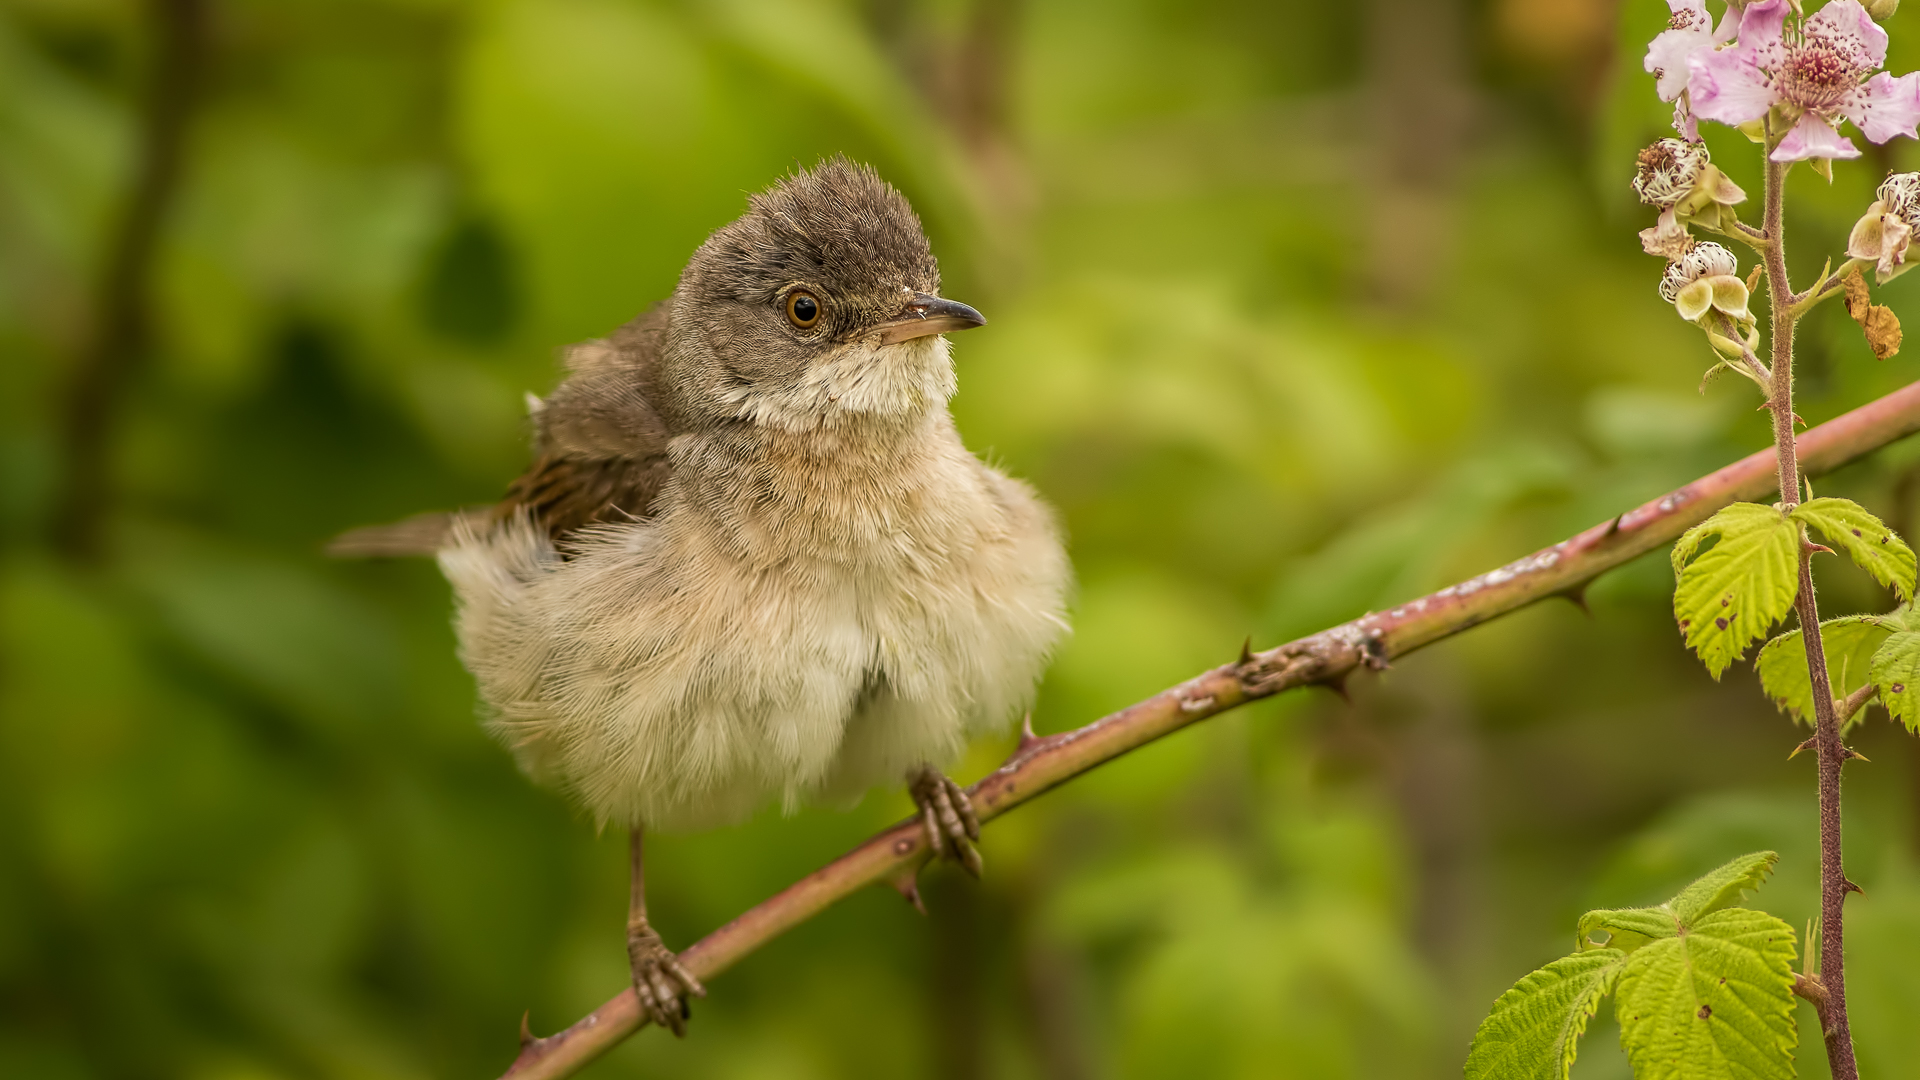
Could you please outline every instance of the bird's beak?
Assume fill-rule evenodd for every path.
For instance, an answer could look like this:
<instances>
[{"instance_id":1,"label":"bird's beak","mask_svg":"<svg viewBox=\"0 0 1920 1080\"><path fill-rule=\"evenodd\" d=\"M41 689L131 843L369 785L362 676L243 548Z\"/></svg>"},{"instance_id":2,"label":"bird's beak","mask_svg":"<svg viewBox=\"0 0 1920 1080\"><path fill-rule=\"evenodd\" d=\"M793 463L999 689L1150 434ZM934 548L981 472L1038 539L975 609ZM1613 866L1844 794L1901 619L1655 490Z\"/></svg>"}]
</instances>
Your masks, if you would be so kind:
<instances>
[{"instance_id":1,"label":"bird's beak","mask_svg":"<svg viewBox=\"0 0 1920 1080\"><path fill-rule=\"evenodd\" d=\"M916 292L897 317L877 325L882 345L889 345L925 336L968 329L984 325L986 320L977 310L966 304L923 293Z\"/></svg>"}]
</instances>

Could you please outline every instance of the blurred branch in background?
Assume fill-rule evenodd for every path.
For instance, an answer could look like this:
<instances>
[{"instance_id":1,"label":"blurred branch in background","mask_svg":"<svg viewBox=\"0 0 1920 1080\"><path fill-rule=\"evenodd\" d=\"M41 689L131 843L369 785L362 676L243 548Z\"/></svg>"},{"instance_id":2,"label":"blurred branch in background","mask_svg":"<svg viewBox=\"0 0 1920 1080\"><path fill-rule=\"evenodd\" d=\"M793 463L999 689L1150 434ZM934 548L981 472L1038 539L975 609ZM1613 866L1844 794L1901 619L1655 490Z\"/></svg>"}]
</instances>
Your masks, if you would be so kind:
<instances>
[{"instance_id":1,"label":"blurred branch in background","mask_svg":"<svg viewBox=\"0 0 1920 1080\"><path fill-rule=\"evenodd\" d=\"M1039 199L1035 181L1014 129L1014 72L1024 0L980 0L967 6L956 25L943 27L924 4L885 2L869 4L866 16L894 68L924 99L931 115L947 128L962 153L984 226L990 235L977 240L992 270L976 274L985 286L1010 292L1021 271L1022 230L1028 226Z\"/></svg>"},{"instance_id":2,"label":"blurred branch in background","mask_svg":"<svg viewBox=\"0 0 1920 1080\"><path fill-rule=\"evenodd\" d=\"M1374 141L1373 212L1365 286L1368 300L1400 315L1417 306L1433 291L1432 267L1443 262L1450 230L1450 188L1457 163L1469 146L1465 137L1473 112L1472 93L1466 82L1464 14L1458 0L1373 0L1368 6L1367 69Z\"/></svg>"},{"instance_id":3,"label":"blurred branch in background","mask_svg":"<svg viewBox=\"0 0 1920 1080\"><path fill-rule=\"evenodd\" d=\"M200 87L207 52L208 14L206 0L147 0L154 46L148 65L135 166L101 267L91 326L67 385L61 439L66 472L53 522L55 545L69 557L91 561L99 556L104 503L109 496L109 460L115 444L107 434L121 396L150 344L149 286L159 238L178 190L188 129Z\"/></svg>"},{"instance_id":4,"label":"blurred branch in background","mask_svg":"<svg viewBox=\"0 0 1920 1080\"><path fill-rule=\"evenodd\" d=\"M1506 566L1399 606L1224 665L1084 727L1040 738L1028 733L1007 763L968 790L984 824L1065 782L1138 747L1242 704L1310 684L1340 688L1356 669L1384 670L1393 659L1551 596L1579 598L1592 579L1672 540L1725 505L1765 495L1777 475L1773 450L1755 453L1662 497ZM916 876L929 857L919 820L910 819L870 839L858 848L740 916L680 954L683 962L702 981L715 977L760 947L860 888L887 881L911 897ZM1797 442L1802 466L1809 474L1826 473L1920 428L1920 381L1804 433ZM522 1080L545 1080L571 1075L644 1026L644 1016L630 987L573 1026L551 1037L535 1038L523 1028L523 1050L504 1076Z\"/></svg>"}]
</instances>

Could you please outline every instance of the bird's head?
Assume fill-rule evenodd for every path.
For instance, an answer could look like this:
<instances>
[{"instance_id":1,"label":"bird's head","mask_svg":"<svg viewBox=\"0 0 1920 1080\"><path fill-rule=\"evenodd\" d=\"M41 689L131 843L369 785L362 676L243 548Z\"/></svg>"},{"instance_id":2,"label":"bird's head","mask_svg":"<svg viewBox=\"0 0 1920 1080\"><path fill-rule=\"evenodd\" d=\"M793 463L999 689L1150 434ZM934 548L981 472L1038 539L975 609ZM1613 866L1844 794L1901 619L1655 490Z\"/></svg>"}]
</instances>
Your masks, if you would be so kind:
<instances>
[{"instance_id":1,"label":"bird's head","mask_svg":"<svg viewBox=\"0 0 1920 1080\"><path fill-rule=\"evenodd\" d=\"M979 326L986 320L972 307L939 297L939 270L919 220L904 197L869 168L835 156L752 197L748 213L714 233L690 260L672 300L667 354L681 405L697 418L736 419L800 430L862 417L903 418L943 406L954 390L954 377L944 333Z\"/></svg>"}]
</instances>

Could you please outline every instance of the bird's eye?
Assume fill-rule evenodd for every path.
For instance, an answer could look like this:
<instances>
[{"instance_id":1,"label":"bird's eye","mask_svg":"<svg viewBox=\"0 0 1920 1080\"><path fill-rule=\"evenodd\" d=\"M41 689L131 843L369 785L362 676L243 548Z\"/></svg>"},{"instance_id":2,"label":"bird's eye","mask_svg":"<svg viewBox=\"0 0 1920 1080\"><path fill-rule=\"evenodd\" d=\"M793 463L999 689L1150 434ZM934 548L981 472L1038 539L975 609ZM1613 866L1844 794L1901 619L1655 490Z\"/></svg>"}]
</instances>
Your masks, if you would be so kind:
<instances>
[{"instance_id":1,"label":"bird's eye","mask_svg":"<svg viewBox=\"0 0 1920 1080\"><path fill-rule=\"evenodd\" d=\"M809 329L817 325L821 316L821 304L811 293L804 291L796 291L790 295L786 303L786 313L793 325L801 329Z\"/></svg>"}]
</instances>

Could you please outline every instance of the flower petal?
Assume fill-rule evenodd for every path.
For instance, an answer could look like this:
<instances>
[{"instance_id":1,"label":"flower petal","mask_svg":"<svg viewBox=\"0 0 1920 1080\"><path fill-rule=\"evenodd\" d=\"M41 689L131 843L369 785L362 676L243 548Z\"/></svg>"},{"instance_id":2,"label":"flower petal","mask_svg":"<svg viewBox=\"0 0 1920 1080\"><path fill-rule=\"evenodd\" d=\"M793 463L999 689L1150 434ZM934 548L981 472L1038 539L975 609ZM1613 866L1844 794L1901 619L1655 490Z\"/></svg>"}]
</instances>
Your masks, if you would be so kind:
<instances>
[{"instance_id":1,"label":"flower petal","mask_svg":"<svg viewBox=\"0 0 1920 1080\"><path fill-rule=\"evenodd\" d=\"M1904 264L1911 236L1911 229L1903 219L1896 215L1887 215L1884 219L1880 251L1876 263L1876 278L1883 284L1892 278L1897 270Z\"/></svg>"},{"instance_id":2,"label":"flower petal","mask_svg":"<svg viewBox=\"0 0 1920 1080\"><path fill-rule=\"evenodd\" d=\"M1657 92L1661 101L1673 101L1687 88L1690 75L1689 60L1695 53L1713 50L1715 42L1710 32L1698 29L1669 29L1658 34L1650 44L1643 62L1644 70L1655 75Z\"/></svg>"},{"instance_id":3,"label":"flower petal","mask_svg":"<svg viewBox=\"0 0 1920 1080\"><path fill-rule=\"evenodd\" d=\"M1654 226L1639 232L1645 253L1673 260L1682 257L1692 245L1693 241L1688 231L1678 223L1675 209L1670 207L1661 211Z\"/></svg>"},{"instance_id":4,"label":"flower petal","mask_svg":"<svg viewBox=\"0 0 1920 1080\"><path fill-rule=\"evenodd\" d=\"M1689 96L1685 90L1675 102L1673 127L1687 142L1696 143L1701 141L1698 132L1697 123L1689 107Z\"/></svg>"},{"instance_id":5,"label":"flower petal","mask_svg":"<svg viewBox=\"0 0 1920 1080\"><path fill-rule=\"evenodd\" d=\"M1876 260L1880 258L1886 233L1882 222L1886 212L1884 202L1876 200L1855 224L1849 235L1846 251L1851 258Z\"/></svg>"},{"instance_id":6,"label":"flower petal","mask_svg":"<svg viewBox=\"0 0 1920 1080\"><path fill-rule=\"evenodd\" d=\"M1841 111L1860 128L1863 134L1874 143L1885 143L1898 134L1916 138L1916 125L1920 125L1920 72L1915 72L1896 78L1880 71L1842 103Z\"/></svg>"},{"instance_id":7,"label":"flower petal","mask_svg":"<svg viewBox=\"0 0 1920 1080\"><path fill-rule=\"evenodd\" d=\"M1719 275L1701 280L1711 286L1713 306L1738 320L1744 320L1751 317L1748 311L1749 293L1744 281L1737 276Z\"/></svg>"},{"instance_id":8,"label":"flower petal","mask_svg":"<svg viewBox=\"0 0 1920 1080\"><path fill-rule=\"evenodd\" d=\"M1708 193L1714 202L1729 205L1740 203L1747 197L1744 191L1723 172L1709 163L1703 171L1699 186Z\"/></svg>"},{"instance_id":9,"label":"flower petal","mask_svg":"<svg viewBox=\"0 0 1920 1080\"><path fill-rule=\"evenodd\" d=\"M1763 117L1778 98L1770 79L1756 64L1756 51L1744 40L1731 48L1693 54L1689 60L1690 72L1688 90L1692 115L1736 126Z\"/></svg>"},{"instance_id":10,"label":"flower petal","mask_svg":"<svg viewBox=\"0 0 1920 1080\"><path fill-rule=\"evenodd\" d=\"M1820 36L1850 51L1848 58L1857 67L1867 70L1877 69L1884 63L1887 50L1888 35L1871 17L1864 7L1855 0L1832 0L1806 21L1804 28L1808 36Z\"/></svg>"},{"instance_id":11,"label":"flower petal","mask_svg":"<svg viewBox=\"0 0 1920 1080\"><path fill-rule=\"evenodd\" d=\"M1710 279L1702 278L1691 282L1679 289L1674 302L1676 309L1681 317L1690 322L1697 320L1713 306L1714 288Z\"/></svg>"},{"instance_id":12,"label":"flower petal","mask_svg":"<svg viewBox=\"0 0 1920 1080\"><path fill-rule=\"evenodd\" d=\"M1756 49L1761 46L1779 42L1783 35L1783 25L1789 9L1789 0L1760 0L1746 5L1741 16L1739 36L1739 47Z\"/></svg>"},{"instance_id":13,"label":"flower petal","mask_svg":"<svg viewBox=\"0 0 1920 1080\"><path fill-rule=\"evenodd\" d=\"M1815 158L1836 159L1849 159L1861 156L1861 152L1848 139L1841 136L1830 124L1815 113L1809 112L1793 127L1770 156L1773 161L1788 162Z\"/></svg>"},{"instance_id":14,"label":"flower petal","mask_svg":"<svg viewBox=\"0 0 1920 1080\"><path fill-rule=\"evenodd\" d=\"M1717 28L1714 32L1714 40L1716 44L1722 44L1734 40L1738 32L1742 12L1737 4L1729 3Z\"/></svg>"}]
</instances>

